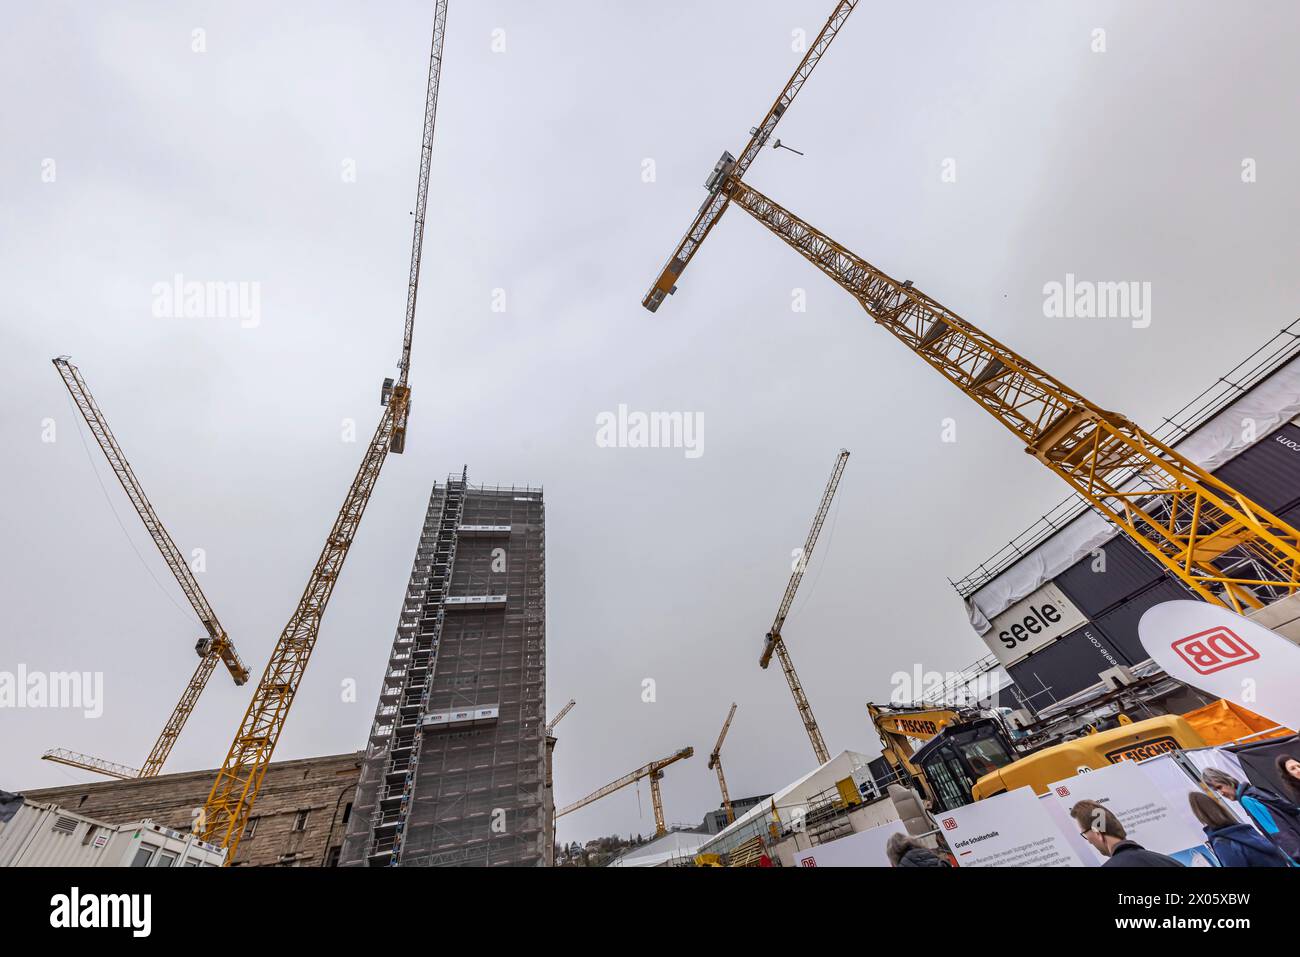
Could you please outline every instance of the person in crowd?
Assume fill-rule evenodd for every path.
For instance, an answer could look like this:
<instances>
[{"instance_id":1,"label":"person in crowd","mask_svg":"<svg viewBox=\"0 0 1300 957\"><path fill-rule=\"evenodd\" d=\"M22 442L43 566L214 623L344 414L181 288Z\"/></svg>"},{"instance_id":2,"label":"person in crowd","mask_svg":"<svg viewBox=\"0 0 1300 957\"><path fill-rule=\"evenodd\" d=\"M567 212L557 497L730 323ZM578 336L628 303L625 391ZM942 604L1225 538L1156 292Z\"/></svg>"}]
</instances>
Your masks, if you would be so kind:
<instances>
[{"instance_id":1,"label":"person in crowd","mask_svg":"<svg viewBox=\"0 0 1300 957\"><path fill-rule=\"evenodd\" d=\"M1192 812L1204 828L1208 843L1223 866L1228 867L1287 867L1289 863L1285 855L1253 827L1239 821L1217 800L1198 790L1189 794L1189 802Z\"/></svg>"},{"instance_id":2,"label":"person in crowd","mask_svg":"<svg viewBox=\"0 0 1300 957\"><path fill-rule=\"evenodd\" d=\"M1106 858L1103 867L1183 867L1180 862L1171 857L1151 851L1128 839L1126 830L1116 815L1099 802L1087 800L1076 803L1069 811L1080 828L1081 835Z\"/></svg>"},{"instance_id":3,"label":"person in crowd","mask_svg":"<svg viewBox=\"0 0 1300 957\"><path fill-rule=\"evenodd\" d=\"M887 840L886 853L892 867L946 867L950 865L932 850L926 847L914 838L902 833L895 833Z\"/></svg>"},{"instance_id":4,"label":"person in crowd","mask_svg":"<svg viewBox=\"0 0 1300 957\"><path fill-rule=\"evenodd\" d=\"M1276 759L1276 767L1277 773L1283 784L1284 789L1283 794L1290 799L1293 803L1300 804L1300 759L1290 754L1283 754Z\"/></svg>"},{"instance_id":5,"label":"person in crowd","mask_svg":"<svg viewBox=\"0 0 1300 957\"><path fill-rule=\"evenodd\" d=\"M1225 798L1239 802L1260 831L1292 861L1300 861L1300 806L1271 791L1242 782L1223 771L1208 767L1202 773L1202 780L1205 785Z\"/></svg>"}]
</instances>

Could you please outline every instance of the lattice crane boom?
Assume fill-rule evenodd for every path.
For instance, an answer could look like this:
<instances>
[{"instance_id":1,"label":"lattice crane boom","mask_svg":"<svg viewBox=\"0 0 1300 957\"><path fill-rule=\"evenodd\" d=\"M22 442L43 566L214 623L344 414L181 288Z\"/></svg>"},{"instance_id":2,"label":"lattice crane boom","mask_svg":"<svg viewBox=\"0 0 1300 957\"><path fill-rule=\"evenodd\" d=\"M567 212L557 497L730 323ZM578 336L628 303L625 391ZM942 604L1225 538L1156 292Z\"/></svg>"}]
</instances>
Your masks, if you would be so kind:
<instances>
[{"instance_id":1,"label":"lattice crane boom","mask_svg":"<svg viewBox=\"0 0 1300 957\"><path fill-rule=\"evenodd\" d=\"M410 404L410 356L431 165L431 152L445 36L447 0L437 0L435 11L421 143L421 155L402 353L397 383L386 379L381 396L383 413L293 614L279 638L195 827L204 840L227 847L227 862L234 857L262 781L317 640L321 621L388 452L402 453Z\"/></svg>"},{"instance_id":2,"label":"lattice crane boom","mask_svg":"<svg viewBox=\"0 0 1300 957\"><path fill-rule=\"evenodd\" d=\"M762 668L767 669L774 654L777 657L796 705L797 710L818 761L824 764L831 757L783 638L782 629L828 513L850 453L842 448L838 454L812 523L804 546L797 559L771 628L766 635L764 646L759 662Z\"/></svg>"},{"instance_id":3,"label":"lattice crane boom","mask_svg":"<svg viewBox=\"0 0 1300 957\"><path fill-rule=\"evenodd\" d=\"M1300 589L1300 532L1121 415L1104 410L905 281L897 281L740 180L729 179L722 187L734 202L853 295L875 321L997 419L1024 443L1026 451L1052 470L1126 534L1205 599L1243 613Z\"/></svg>"},{"instance_id":4,"label":"lattice crane boom","mask_svg":"<svg viewBox=\"0 0 1300 957\"><path fill-rule=\"evenodd\" d=\"M780 642L784 624L792 605L806 568L810 560L850 454L847 450L841 449L837 455L836 461L811 525L804 545L796 561L772 625L767 634L763 653L760 658L760 667L767 668L776 644Z\"/></svg>"},{"instance_id":5,"label":"lattice crane boom","mask_svg":"<svg viewBox=\"0 0 1300 957\"><path fill-rule=\"evenodd\" d=\"M65 749L51 749L42 755L42 759L123 780L135 779L142 776L141 770Z\"/></svg>"},{"instance_id":6,"label":"lattice crane boom","mask_svg":"<svg viewBox=\"0 0 1300 957\"><path fill-rule=\"evenodd\" d=\"M692 757L694 753L693 747L686 747L666 757L652 762L610 783L581 799L555 812L555 817L558 818L588 805L644 778L649 778L656 825L656 837L667 832L664 815L659 781L663 778L663 770L674 763Z\"/></svg>"},{"instance_id":7,"label":"lattice crane boom","mask_svg":"<svg viewBox=\"0 0 1300 957\"><path fill-rule=\"evenodd\" d=\"M720 758L720 751L736 711L737 706L733 701L714 747L709 757L708 768L716 771L719 783L722 799L722 804L728 825L735 820L735 816L730 799Z\"/></svg>"},{"instance_id":8,"label":"lattice crane boom","mask_svg":"<svg viewBox=\"0 0 1300 957\"><path fill-rule=\"evenodd\" d=\"M239 657L184 557L159 519L78 368L66 356L55 358L52 362L108 461L111 468L137 512L171 572L208 634L211 645L202 640L196 648L201 658L211 649L218 654L237 684L243 684L248 679L248 669Z\"/></svg>"},{"instance_id":9,"label":"lattice crane boom","mask_svg":"<svg viewBox=\"0 0 1300 957\"><path fill-rule=\"evenodd\" d=\"M781 92L759 125L751 130L751 137L737 159L724 152L706 186L710 192L690 228L643 299L643 307L655 312L668 294L674 293L676 281L707 235L725 211L729 198L716 188L722 177L728 173L739 178L746 172L809 77L844 23L857 4L857 0L839 0L830 17Z\"/></svg>"},{"instance_id":10,"label":"lattice crane boom","mask_svg":"<svg viewBox=\"0 0 1300 957\"><path fill-rule=\"evenodd\" d=\"M159 774L218 662L223 663L237 686L247 682L248 671L185 559L156 513L78 367L65 356L51 360L115 475L207 634L194 646L199 658L196 669L137 776L151 777ZM43 759L116 776L120 775L104 768L120 769L124 766L96 759L86 761L65 759L66 755L76 753L54 748Z\"/></svg>"},{"instance_id":11,"label":"lattice crane boom","mask_svg":"<svg viewBox=\"0 0 1300 957\"><path fill-rule=\"evenodd\" d=\"M1025 444L1025 450L1062 478L1089 503L1205 600L1243 612L1300 590L1300 532L1121 415L1102 409L917 289L892 278L742 181L743 169L721 163L710 178L709 210L736 203L856 298L874 320L996 418ZM655 311L706 234L708 228L687 237L642 304Z\"/></svg>"},{"instance_id":12,"label":"lattice crane boom","mask_svg":"<svg viewBox=\"0 0 1300 957\"><path fill-rule=\"evenodd\" d=\"M554 729L576 704L576 699L570 699L568 702L559 712L545 727L545 735L548 737L552 736Z\"/></svg>"}]
</instances>

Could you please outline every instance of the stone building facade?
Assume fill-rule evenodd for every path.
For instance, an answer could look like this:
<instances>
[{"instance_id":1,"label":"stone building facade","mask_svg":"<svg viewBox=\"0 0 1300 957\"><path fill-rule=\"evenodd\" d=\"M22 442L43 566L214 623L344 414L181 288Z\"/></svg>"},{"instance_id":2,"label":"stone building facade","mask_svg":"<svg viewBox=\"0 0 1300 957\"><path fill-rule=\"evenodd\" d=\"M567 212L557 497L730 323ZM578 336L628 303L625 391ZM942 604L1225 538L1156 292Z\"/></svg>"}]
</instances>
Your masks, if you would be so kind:
<instances>
[{"instance_id":1,"label":"stone building facade","mask_svg":"<svg viewBox=\"0 0 1300 957\"><path fill-rule=\"evenodd\" d=\"M336 866L361 768L361 752L270 763L249 821L232 866ZM195 814L204 804L217 775L216 769L160 775L149 779L113 780L21 791L30 802L51 803L111 824L130 823L144 819L178 830L189 831Z\"/></svg>"}]
</instances>

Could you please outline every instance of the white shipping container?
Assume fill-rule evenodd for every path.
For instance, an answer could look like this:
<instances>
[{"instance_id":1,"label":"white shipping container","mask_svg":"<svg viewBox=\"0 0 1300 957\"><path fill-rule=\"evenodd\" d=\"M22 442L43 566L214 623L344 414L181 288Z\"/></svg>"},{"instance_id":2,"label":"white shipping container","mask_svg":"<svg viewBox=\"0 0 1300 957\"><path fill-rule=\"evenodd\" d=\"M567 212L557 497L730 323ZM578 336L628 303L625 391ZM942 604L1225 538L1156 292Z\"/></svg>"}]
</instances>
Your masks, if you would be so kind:
<instances>
[{"instance_id":1,"label":"white shipping container","mask_svg":"<svg viewBox=\"0 0 1300 957\"><path fill-rule=\"evenodd\" d=\"M123 825L110 825L51 804L25 803L9 821L0 825L0 867L125 867L129 866L176 867L221 866L225 853L215 846L199 840L193 835L172 830L147 820Z\"/></svg>"}]
</instances>

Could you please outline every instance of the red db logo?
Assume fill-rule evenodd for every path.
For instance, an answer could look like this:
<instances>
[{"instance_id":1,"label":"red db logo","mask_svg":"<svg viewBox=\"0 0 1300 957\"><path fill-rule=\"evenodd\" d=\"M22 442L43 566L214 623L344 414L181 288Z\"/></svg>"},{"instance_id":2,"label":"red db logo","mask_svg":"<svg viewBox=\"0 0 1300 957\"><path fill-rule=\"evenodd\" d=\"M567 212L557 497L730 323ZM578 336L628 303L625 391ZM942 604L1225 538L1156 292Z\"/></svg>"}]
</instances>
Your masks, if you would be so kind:
<instances>
[{"instance_id":1,"label":"red db logo","mask_svg":"<svg viewBox=\"0 0 1300 957\"><path fill-rule=\"evenodd\" d=\"M816 867L817 865L814 857L809 857L804 859L801 863L801 867Z\"/></svg>"},{"instance_id":2,"label":"red db logo","mask_svg":"<svg viewBox=\"0 0 1300 957\"><path fill-rule=\"evenodd\" d=\"M1260 658L1259 654L1229 628L1220 626L1176 641L1170 647L1199 674L1206 675Z\"/></svg>"},{"instance_id":3,"label":"red db logo","mask_svg":"<svg viewBox=\"0 0 1300 957\"><path fill-rule=\"evenodd\" d=\"M1063 797L1068 797L1070 793L1068 787L1064 786L1060 786L1055 789L1058 796Z\"/></svg>"},{"instance_id":4,"label":"red db logo","mask_svg":"<svg viewBox=\"0 0 1300 957\"><path fill-rule=\"evenodd\" d=\"M952 817L943 819L942 824L945 830L952 830L957 828L957 822Z\"/></svg>"}]
</instances>

